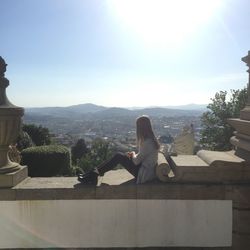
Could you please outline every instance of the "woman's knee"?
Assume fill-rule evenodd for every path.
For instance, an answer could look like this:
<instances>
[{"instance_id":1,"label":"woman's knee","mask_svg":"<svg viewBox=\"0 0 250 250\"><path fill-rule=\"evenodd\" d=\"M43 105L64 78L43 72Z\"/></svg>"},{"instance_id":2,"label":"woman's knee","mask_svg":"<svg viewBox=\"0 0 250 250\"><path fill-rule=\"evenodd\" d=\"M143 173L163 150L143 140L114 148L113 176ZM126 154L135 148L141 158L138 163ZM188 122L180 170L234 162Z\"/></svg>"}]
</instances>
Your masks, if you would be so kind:
<instances>
[{"instance_id":1,"label":"woman's knee","mask_svg":"<svg viewBox=\"0 0 250 250\"><path fill-rule=\"evenodd\" d=\"M121 152L117 152L113 157L118 160L123 159L127 156L125 154Z\"/></svg>"}]
</instances>

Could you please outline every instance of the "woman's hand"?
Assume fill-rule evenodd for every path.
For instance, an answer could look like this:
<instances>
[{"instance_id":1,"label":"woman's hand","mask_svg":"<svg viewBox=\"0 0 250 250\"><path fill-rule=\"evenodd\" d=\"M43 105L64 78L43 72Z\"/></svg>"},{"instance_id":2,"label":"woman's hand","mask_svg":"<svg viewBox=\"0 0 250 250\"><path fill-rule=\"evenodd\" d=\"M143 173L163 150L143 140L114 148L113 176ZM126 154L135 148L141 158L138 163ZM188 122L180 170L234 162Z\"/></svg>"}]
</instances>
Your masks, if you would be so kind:
<instances>
[{"instance_id":1,"label":"woman's hand","mask_svg":"<svg viewBox=\"0 0 250 250\"><path fill-rule=\"evenodd\" d=\"M132 159L135 153L133 152L135 151L130 151L132 152L127 152L127 154L128 158Z\"/></svg>"}]
</instances>

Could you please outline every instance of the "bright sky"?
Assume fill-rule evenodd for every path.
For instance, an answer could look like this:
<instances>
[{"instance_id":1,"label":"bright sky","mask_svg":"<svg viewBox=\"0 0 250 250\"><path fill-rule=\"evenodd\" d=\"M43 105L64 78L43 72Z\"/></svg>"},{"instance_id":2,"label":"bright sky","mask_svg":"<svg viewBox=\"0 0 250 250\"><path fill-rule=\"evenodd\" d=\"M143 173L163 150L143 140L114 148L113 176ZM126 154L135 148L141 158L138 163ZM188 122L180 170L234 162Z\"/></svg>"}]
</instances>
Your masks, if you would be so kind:
<instances>
[{"instance_id":1,"label":"bright sky","mask_svg":"<svg viewBox=\"0 0 250 250\"><path fill-rule=\"evenodd\" d=\"M0 0L0 54L8 64L6 76L10 81L10 85L7 90L8 97L14 104L25 107L50 106L65 106L89 102L101 105L126 107L137 106L161 106L194 103L203 104L208 103L217 91L243 88L248 81L247 68L241 59L250 49L250 0Z\"/></svg>"}]
</instances>

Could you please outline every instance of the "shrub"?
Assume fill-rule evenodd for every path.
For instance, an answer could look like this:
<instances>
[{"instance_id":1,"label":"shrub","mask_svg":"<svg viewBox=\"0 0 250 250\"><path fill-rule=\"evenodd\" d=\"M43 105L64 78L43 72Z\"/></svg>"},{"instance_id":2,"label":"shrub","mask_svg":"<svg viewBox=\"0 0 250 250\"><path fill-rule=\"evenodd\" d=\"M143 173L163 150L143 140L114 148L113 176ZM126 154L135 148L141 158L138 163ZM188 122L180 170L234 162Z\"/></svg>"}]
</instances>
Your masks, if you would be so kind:
<instances>
[{"instance_id":1,"label":"shrub","mask_svg":"<svg viewBox=\"0 0 250 250\"><path fill-rule=\"evenodd\" d=\"M28 165L28 172L29 176L34 177L48 177L60 175L66 175L70 174L70 154L69 150L65 146L57 145L49 145L47 146L42 146L32 147L25 149L21 152L22 158L21 165Z\"/></svg>"}]
</instances>

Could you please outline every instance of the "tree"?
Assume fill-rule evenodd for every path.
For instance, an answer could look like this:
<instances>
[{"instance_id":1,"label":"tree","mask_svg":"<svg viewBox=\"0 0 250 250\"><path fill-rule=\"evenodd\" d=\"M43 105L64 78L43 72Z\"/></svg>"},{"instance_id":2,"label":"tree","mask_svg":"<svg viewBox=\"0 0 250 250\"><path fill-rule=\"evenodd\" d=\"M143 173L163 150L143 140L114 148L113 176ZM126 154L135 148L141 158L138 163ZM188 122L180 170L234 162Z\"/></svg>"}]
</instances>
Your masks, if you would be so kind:
<instances>
[{"instance_id":1,"label":"tree","mask_svg":"<svg viewBox=\"0 0 250 250\"><path fill-rule=\"evenodd\" d=\"M85 155L82 157L78 163L78 166L85 172L86 172L96 167L103 162L110 158L113 153L113 148L110 143L100 138L96 138L92 143L90 151Z\"/></svg>"},{"instance_id":2,"label":"tree","mask_svg":"<svg viewBox=\"0 0 250 250\"><path fill-rule=\"evenodd\" d=\"M28 133L28 134L31 138L33 142L36 146L48 145L51 144L51 139L50 134L48 128L43 127L41 126L37 126L33 124L24 124L22 129L23 131Z\"/></svg>"},{"instance_id":3,"label":"tree","mask_svg":"<svg viewBox=\"0 0 250 250\"><path fill-rule=\"evenodd\" d=\"M227 91L221 91L215 94L215 97L211 99L213 101L206 107L210 110L202 114L201 121L202 129L200 142L203 147L207 149L214 150L223 151L232 149L232 145L230 143L230 138L233 134L234 129L227 123L227 118L238 118L240 114L240 110L244 108L246 104L248 95L246 87L241 90L231 90L231 94L227 102Z\"/></svg>"},{"instance_id":4,"label":"tree","mask_svg":"<svg viewBox=\"0 0 250 250\"><path fill-rule=\"evenodd\" d=\"M73 147L72 145L71 152L71 156L72 162L75 166L77 164L77 160L80 160L88 151L86 144L84 140L85 139L79 139Z\"/></svg>"},{"instance_id":5,"label":"tree","mask_svg":"<svg viewBox=\"0 0 250 250\"><path fill-rule=\"evenodd\" d=\"M19 134L17 141L17 142L16 146L19 151L23 151L22 150L27 148L30 147L34 146L34 144L31 138L27 132L21 131Z\"/></svg>"}]
</instances>

